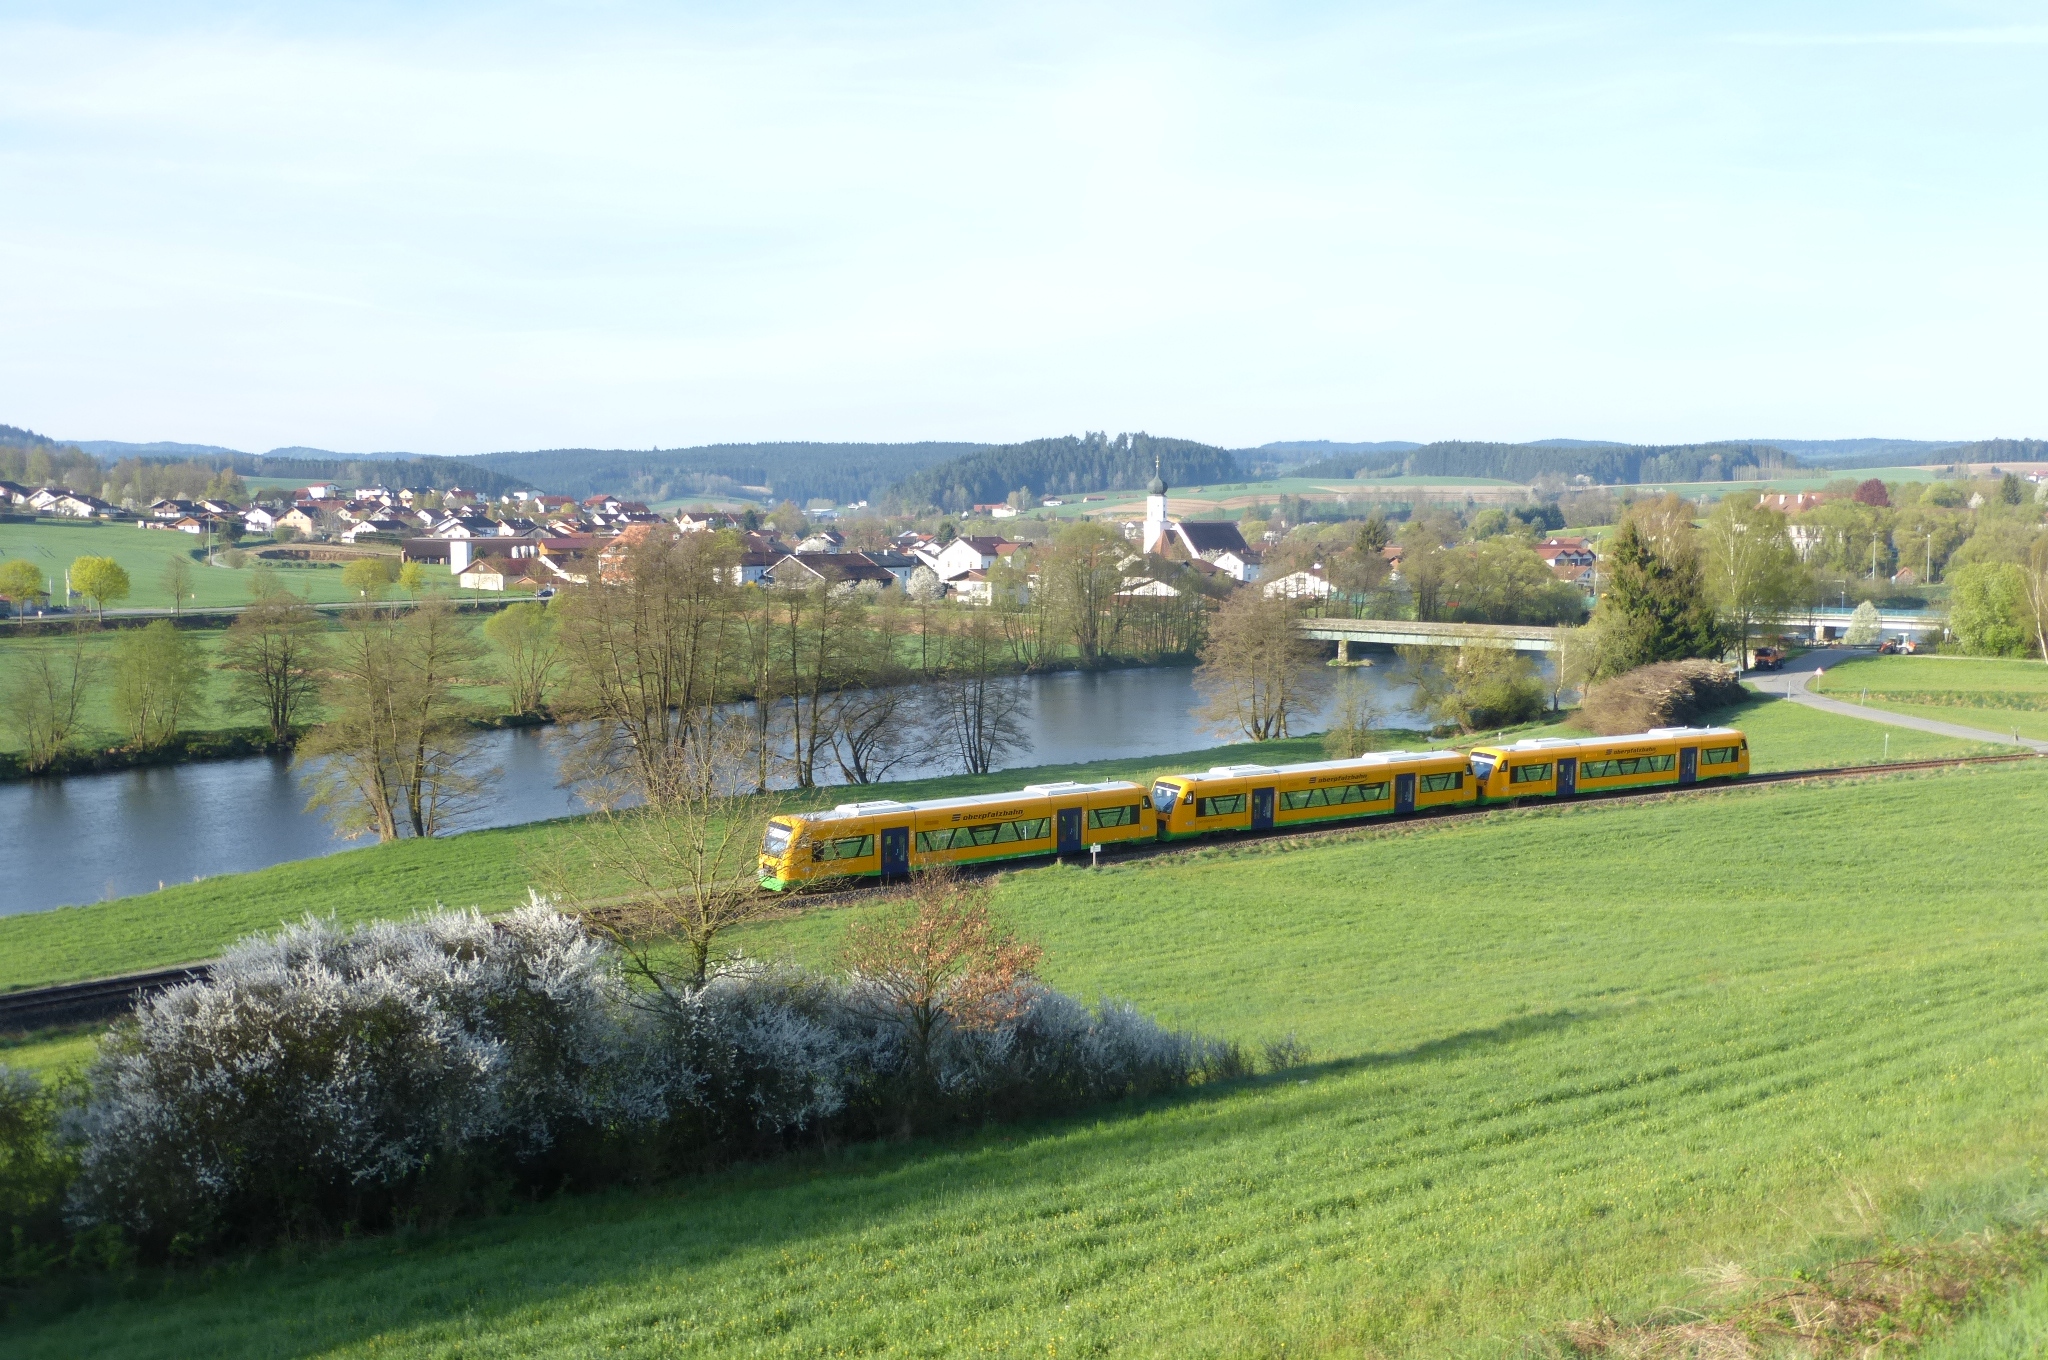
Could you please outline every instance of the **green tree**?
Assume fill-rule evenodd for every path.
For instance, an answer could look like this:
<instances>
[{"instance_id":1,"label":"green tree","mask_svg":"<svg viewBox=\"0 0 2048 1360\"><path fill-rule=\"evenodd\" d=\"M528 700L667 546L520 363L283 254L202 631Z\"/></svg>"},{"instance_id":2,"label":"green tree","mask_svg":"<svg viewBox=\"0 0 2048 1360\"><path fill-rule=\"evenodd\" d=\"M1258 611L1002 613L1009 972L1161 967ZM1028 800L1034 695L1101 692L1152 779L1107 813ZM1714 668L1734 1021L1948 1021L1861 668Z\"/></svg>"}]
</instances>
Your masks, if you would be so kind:
<instances>
[{"instance_id":1,"label":"green tree","mask_svg":"<svg viewBox=\"0 0 2048 1360\"><path fill-rule=\"evenodd\" d=\"M69 575L71 587L92 601L102 620L107 605L127 598L131 589L130 577L125 570L114 558L88 555L76 558L71 565Z\"/></svg>"},{"instance_id":2,"label":"green tree","mask_svg":"<svg viewBox=\"0 0 2048 1360\"><path fill-rule=\"evenodd\" d=\"M563 666L558 618L539 602L524 602L510 605L491 617L484 625L485 635L501 654L506 670L514 713L523 714L546 714L549 700Z\"/></svg>"},{"instance_id":3,"label":"green tree","mask_svg":"<svg viewBox=\"0 0 2048 1360\"><path fill-rule=\"evenodd\" d=\"M342 585L352 595L363 601L374 601L382 598L397 578L396 563L388 557L374 556L354 559L343 568Z\"/></svg>"},{"instance_id":4,"label":"green tree","mask_svg":"<svg viewBox=\"0 0 2048 1360\"><path fill-rule=\"evenodd\" d=\"M0 595L6 596L19 608L48 594L42 570L24 557L0 561Z\"/></svg>"},{"instance_id":5,"label":"green tree","mask_svg":"<svg viewBox=\"0 0 2048 1360\"><path fill-rule=\"evenodd\" d=\"M1122 563L1131 555L1130 546L1114 528L1102 523L1079 521L1061 526L1040 566L1040 588L1048 592L1050 606L1063 622L1084 664L1094 665L1114 641L1114 610L1123 581Z\"/></svg>"},{"instance_id":6,"label":"green tree","mask_svg":"<svg viewBox=\"0 0 2048 1360\"><path fill-rule=\"evenodd\" d=\"M309 605L286 592L265 595L239 614L221 642L221 666L230 673L232 692L240 704L258 710L276 743L288 743L317 696L322 655L322 626L318 615Z\"/></svg>"},{"instance_id":7,"label":"green tree","mask_svg":"<svg viewBox=\"0 0 2048 1360\"><path fill-rule=\"evenodd\" d=\"M1584 617L1583 592L1577 587L1557 579L1548 566L1521 537L1504 535L1443 550L1442 609L1453 621L1550 625L1579 622Z\"/></svg>"},{"instance_id":8,"label":"green tree","mask_svg":"<svg viewBox=\"0 0 2048 1360\"><path fill-rule=\"evenodd\" d=\"M2007 472L2001 479L1998 491L1999 499L2005 504L2011 506L2019 506L2026 497L2024 483L2016 473Z\"/></svg>"},{"instance_id":9,"label":"green tree","mask_svg":"<svg viewBox=\"0 0 2048 1360\"><path fill-rule=\"evenodd\" d=\"M124 631L114 646L114 707L133 742L142 747L158 747L168 742L202 709L207 668L195 640L169 620L159 619L143 628Z\"/></svg>"},{"instance_id":10,"label":"green tree","mask_svg":"<svg viewBox=\"0 0 2048 1360\"><path fill-rule=\"evenodd\" d=\"M1542 715L1546 691L1530 658L1508 646L1468 645L1461 647L1406 647L1397 649L1416 688L1416 704L1440 723L1455 726L1465 732L1501 727L1532 720Z\"/></svg>"},{"instance_id":11,"label":"green tree","mask_svg":"<svg viewBox=\"0 0 2048 1360\"><path fill-rule=\"evenodd\" d=\"M2028 601L2026 573L2020 566L2009 562L1975 564L1956 570L1951 577L1950 628L1968 653L1989 656L2012 656L2024 653L2032 643L2032 611Z\"/></svg>"},{"instance_id":12,"label":"green tree","mask_svg":"<svg viewBox=\"0 0 2048 1360\"><path fill-rule=\"evenodd\" d=\"M399 588L417 601L425 587L426 579L424 569L419 562L405 562L398 570L396 581Z\"/></svg>"},{"instance_id":13,"label":"green tree","mask_svg":"<svg viewBox=\"0 0 2048 1360\"><path fill-rule=\"evenodd\" d=\"M1742 495L1726 496L1706 522L1704 566L1706 581L1720 613L1738 642L1738 669L1747 662L1750 637L1802 601L1811 592L1810 580L1793 544L1785 517Z\"/></svg>"},{"instance_id":14,"label":"green tree","mask_svg":"<svg viewBox=\"0 0 2048 1360\"><path fill-rule=\"evenodd\" d=\"M1607 557L1608 588L1596 611L1595 622L1601 632L1600 676L1616 675L1651 662L1718 655L1723 645L1714 610L1707 597L1696 547L1670 524L1646 526L1632 513L1617 530ZM1652 542L1661 537L1668 546L1661 552Z\"/></svg>"}]
</instances>

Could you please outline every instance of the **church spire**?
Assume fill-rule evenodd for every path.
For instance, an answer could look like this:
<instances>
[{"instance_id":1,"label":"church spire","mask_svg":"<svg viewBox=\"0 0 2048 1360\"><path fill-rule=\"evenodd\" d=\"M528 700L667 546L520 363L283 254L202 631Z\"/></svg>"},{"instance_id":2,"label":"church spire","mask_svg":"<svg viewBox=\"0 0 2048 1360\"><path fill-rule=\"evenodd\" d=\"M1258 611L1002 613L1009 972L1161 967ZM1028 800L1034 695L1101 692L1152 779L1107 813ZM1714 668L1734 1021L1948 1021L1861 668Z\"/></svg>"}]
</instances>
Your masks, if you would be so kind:
<instances>
[{"instance_id":1,"label":"church spire","mask_svg":"<svg viewBox=\"0 0 2048 1360\"><path fill-rule=\"evenodd\" d=\"M1159 454L1155 454L1155 474L1147 486L1147 494L1155 496L1164 495L1168 488L1161 475Z\"/></svg>"}]
</instances>

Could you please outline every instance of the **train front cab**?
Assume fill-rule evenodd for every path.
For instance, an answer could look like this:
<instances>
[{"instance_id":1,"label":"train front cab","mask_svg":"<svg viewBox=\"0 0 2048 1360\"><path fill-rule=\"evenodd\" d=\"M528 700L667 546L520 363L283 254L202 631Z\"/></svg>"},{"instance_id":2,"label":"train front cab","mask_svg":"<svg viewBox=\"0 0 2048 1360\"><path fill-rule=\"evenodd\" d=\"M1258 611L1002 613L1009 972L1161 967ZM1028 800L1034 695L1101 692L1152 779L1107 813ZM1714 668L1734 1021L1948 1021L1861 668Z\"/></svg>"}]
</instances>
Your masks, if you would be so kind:
<instances>
[{"instance_id":1,"label":"train front cab","mask_svg":"<svg viewBox=\"0 0 2048 1360\"><path fill-rule=\"evenodd\" d=\"M1251 831L1397 814L1468 802L1473 798L1465 756L1455 752L1387 753L1344 760L1273 766L1250 764L1212 767L1209 771L1162 777L1151 792L1161 839L1179 839L1225 832Z\"/></svg>"},{"instance_id":2,"label":"train front cab","mask_svg":"<svg viewBox=\"0 0 2048 1360\"><path fill-rule=\"evenodd\" d=\"M1739 778L1750 772L1750 756L1745 734L1734 728L1662 728L1635 735L1578 739L1531 739L1509 745L1475 747L1468 757L1478 797L1483 801L1508 801L1531 797L1561 797L1663 785L1681 786L1711 780Z\"/></svg>"}]
</instances>

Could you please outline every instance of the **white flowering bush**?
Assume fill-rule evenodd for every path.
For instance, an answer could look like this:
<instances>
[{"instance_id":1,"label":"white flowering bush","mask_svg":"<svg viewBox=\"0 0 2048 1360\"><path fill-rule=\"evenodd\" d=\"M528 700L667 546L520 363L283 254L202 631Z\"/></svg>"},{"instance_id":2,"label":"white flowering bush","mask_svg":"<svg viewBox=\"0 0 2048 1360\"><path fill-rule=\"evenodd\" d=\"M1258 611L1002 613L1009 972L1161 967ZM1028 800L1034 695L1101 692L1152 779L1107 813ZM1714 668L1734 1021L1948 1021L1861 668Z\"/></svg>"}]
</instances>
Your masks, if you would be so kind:
<instances>
[{"instance_id":1,"label":"white flowering bush","mask_svg":"<svg viewBox=\"0 0 2048 1360\"><path fill-rule=\"evenodd\" d=\"M534 1193L772 1153L801 1141L833 1141L950 1120L1009 1117L1152 1093L1243 1070L1234 1047L1164 1030L1125 1005L1086 1006L1030 981L996 1024L948 1027L916 1062L904 1028L860 979L744 962L714 973L703 986L670 992L630 986L617 951L540 901L493 921L470 912L345 929L315 921L232 947L207 979L153 997L103 1043L67 1129L79 1170L68 1203L75 1226L116 1225L148 1253L441 1216L504 1193Z\"/></svg>"}]
</instances>

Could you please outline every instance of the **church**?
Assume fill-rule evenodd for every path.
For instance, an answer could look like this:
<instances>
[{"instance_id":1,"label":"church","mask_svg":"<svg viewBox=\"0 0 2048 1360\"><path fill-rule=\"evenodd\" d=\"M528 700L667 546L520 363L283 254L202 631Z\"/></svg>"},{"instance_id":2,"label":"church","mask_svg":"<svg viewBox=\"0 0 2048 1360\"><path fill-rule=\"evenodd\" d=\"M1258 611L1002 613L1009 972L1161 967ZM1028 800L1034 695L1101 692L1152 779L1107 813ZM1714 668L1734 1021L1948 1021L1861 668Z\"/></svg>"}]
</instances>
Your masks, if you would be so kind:
<instances>
[{"instance_id":1,"label":"church","mask_svg":"<svg viewBox=\"0 0 2048 1360\"><path fill-rule=\"evenodd\" d=\"M1168 517L1167 485L1156 464L1154 477L1147 485L1146 517L1142 524L1141 543L1144 552L1173 559L1206 561L1241 583L1256 580L1259 570L1259 554L1247 545L1236 524L1228 521L1184 521Z\"/></svg>"}]
</instances>

